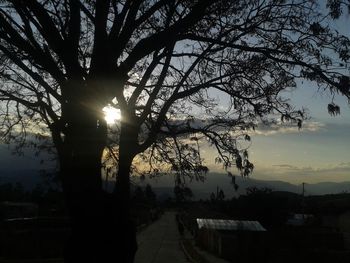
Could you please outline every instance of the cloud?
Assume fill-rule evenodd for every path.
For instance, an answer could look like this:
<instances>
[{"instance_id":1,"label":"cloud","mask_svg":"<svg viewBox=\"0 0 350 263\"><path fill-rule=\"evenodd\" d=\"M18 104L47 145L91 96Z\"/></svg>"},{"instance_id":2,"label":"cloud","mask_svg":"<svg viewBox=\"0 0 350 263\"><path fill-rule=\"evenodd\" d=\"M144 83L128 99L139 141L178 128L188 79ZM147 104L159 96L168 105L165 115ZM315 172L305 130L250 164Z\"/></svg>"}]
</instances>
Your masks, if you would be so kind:
<instances>
[{"instance_id":1,"label":"cloud","mask_svg":"<svg viewBox=\"0 0 350 263\"><path fill-rule=\"evenodd\" d=\"M342 168L350 168L350 162L341 162L338 166Z\"/></svg>"},{"instance_id":2,"label":"cloud","mask_svg":"<svg viewBox=\"0 0 350 263\"><path fill-rule=\"evenodd\" d=\"M325 181L341 182L346 181L350 181L350 162L342 162L342 163L330 165L322 167L318 167L306 166L302 167L286 164L274 164L270 166L265 166L257 164L254 172L256 179L278 180L291 182L292 183L299 183L304 182L313 183Z\"/></svg>"},{"instance_id":3,"label":"cloud","mask_svg":"<svg viewBox=\"0 0 350 263\"><path fill-rule=\"evenodd\" d=\"M308 174L308 173L311 175L315 173L324 172L329 172L329 173L337 171L344 171L349 172L349 180L350 178L350 162L344 162L337 164L329 165L325 167L314 167L308 166L300 167L287 164L273 164L272 167L277 168L273 170L276 170L279 172L289 172L287 173L294 172Z\"/></svg>"},{"instance_id":4,"label":"cloud","mask_svg":"<svg viewBox=\"0 0 350 263\"><path fill-rule=\"evenodd\" d=\"M298 125L292 124L281 123L268 125L264 124L260 124L257 128L252 134L258 135L269 136L277 134L287 134L305 132L317 132L325 128L327 126L323 123L313 121L315 122L305 122L300 130L297 126Z\"/></svg>"},{"instance_id":5,"label":"cloud","mask_svg":"<svg viewBox=\"0 0 350 263\"><path fill-rule=\"evenodd\" d=\"M292 165L286 164L275 164L271 166L276 167L287 169L294 170L298 169L298 167Z\"/></svg>"}]
</instances>

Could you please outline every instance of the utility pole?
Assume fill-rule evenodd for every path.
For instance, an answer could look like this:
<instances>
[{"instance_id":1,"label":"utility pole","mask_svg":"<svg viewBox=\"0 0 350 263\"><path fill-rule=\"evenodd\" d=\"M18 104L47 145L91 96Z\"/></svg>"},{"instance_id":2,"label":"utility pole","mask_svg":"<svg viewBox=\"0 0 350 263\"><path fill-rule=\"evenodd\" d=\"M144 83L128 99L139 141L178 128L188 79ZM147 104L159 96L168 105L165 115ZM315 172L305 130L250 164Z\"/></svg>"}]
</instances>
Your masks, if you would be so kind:
<instances>
[{"instance_id":1,"label":"utility pole","mask_svg":"<svg viewBox=\"0 0 350 263\"><path fill-rule=\"evenodd\" d=\"M305 184L303 181L302 186L302 213L303 223L305 223L305 198L304 200L305 196Z\"/></svg>"}]
</instances>

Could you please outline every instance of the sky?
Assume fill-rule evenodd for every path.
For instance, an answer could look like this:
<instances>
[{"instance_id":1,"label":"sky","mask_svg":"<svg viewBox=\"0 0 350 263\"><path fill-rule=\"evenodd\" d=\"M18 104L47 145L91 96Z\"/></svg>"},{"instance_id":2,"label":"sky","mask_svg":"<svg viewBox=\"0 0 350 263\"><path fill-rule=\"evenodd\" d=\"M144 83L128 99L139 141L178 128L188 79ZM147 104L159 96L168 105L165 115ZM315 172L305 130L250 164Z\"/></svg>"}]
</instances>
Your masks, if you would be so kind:
<instances>
[{"instance_id":1,"label":"sky","mask_svg":"<svg viewBox=\"0 0 350 263\"><path fill-rule=\"evenodd\" d=\"M254 163L255 169L251 176L255 179L272 180L280 180L295 183L307 182L310 183L329 181L339 182L346 181L350 181L350 160L349 155L350 143L347 137L350 130L350 125L337 125L325 123L324 125L320 126L315 130L298 131L296 127L296 132L288 131L280 131L262 135L256 135L252 136L252 144L249 149L250 161ZM211 162L210 167L210 171L224 172L220 166ZM210 164L212 151L206 149L205 155ZM232 172L237 174L234 168Z\"/></svg>"},{"instance_id":2,"label":"sky","mask_svg":"<svg viewBox=\"0 0 350 263\"><path fill-rule=\"evenodd\" d=\"M340 106L341 114L336 116L331 116L327 110L327 106L332 100L332 96L328 93L320 92L314 84L305 81L298 86L297 90L287 95L296 107L307 107L309 118L303 125L301 131L297 127L283 126L263 127L259 129L251 136L252 143L248 150L250 161L254 163L255 169L251 176L255 179L268 180L280 180L298 184L304 182L310 183L325 182L337 182L350 181L350 106L346 98L336 95L333 101ZM216 155L213 149L205 146L203 155L211 171L220 172L225 172L220 165L216 165L213 161ZM231 172L238 174L238 171L233 167Z\"/></svg>"},{"instance_id":3,"label":"sky","mask_svg":"<svg viewBox=\"0 0 350 263\"><path fill-rule=\"evenodd\" d=\"M346 98L336 94L333 101L340 106L341 114L336 116L330 116L327 110L327 106L332 100L332 95L326 92L320 91L314 83L305 80L297 82L298 88L294 91L285 95L291 99L293 105L300 108L307 107L310 119L305 122L302 129L294 128L272 127L260 130L256 134L252 135L252 144L249 149L250 161L254 163L255 168L251 177L255 179L268 180L279 180L299 184L303 182L311 183L324 182L339 182L350 181L350 105ZM344 14L340 19L334 22L333 27L342 34L350 37L350 14ZM220 172L225 172L219 165L215 165L213 161L214 151L206 147L204 155L211 171ZM237 170L233 169L231 171L237 174Z\"/></svg>"},{"instance_id":4,"label":"sky","mask_svg":"<svg viewBox=\"0 0 350 263\"><path fill-rule=\"evenodd\" d=\"M303 128L299 131L297 128L293 129L266 130L260 134L253 137L253 143L250 150L252 162L255 162L256 172L254 177L261 179L274 179L286 181L294 183L308 182L333 181L346 181L350 180L350 142L349 138L350 130L350 109L345 103L341 105L342 116L330 117L326 109L328 105L321 99L313 98L309 98L308 105L312 119L305 123Z\"/></svg>"},{"instance_id":5,"label":"sky","mask_svg":"<svg viewBox=\"0 0 350 263\"><path fill-rule=\"evenodd\" d=\"M290 93L289 96L294 105L298 107L306 106L309 111L310 120L306 122L303 129L298 132L298 129L292 130L266 131L259 135L253 137L253 143L250 150L252 161L255 162L255 172L253 176L258 179L281 180L296 183L307 182L311 183L329 181L337 182L350 181L350 105L346 98L338 95L334 96L334 102L340 106L341 114L337 116L330 116L327 110L327 106L332 100L332 96L326 92L320 92L314 84L307 81L303 81L295 92ZM335 22L334 27L341 33L350 37L350 30L348 26L350 21L350 15L344 15L340 20Z\"/></svg>"}]
</instances>

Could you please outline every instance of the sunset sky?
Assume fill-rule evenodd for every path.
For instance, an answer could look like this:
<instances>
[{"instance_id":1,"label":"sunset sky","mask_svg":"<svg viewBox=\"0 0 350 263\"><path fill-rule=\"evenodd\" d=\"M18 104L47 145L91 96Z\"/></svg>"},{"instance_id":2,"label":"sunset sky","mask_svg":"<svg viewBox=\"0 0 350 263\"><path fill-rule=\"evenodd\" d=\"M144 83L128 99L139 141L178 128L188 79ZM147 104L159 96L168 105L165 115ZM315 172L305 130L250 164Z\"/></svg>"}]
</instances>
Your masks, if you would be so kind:
<instances>
[{"instance_id":1,"label":"sunset sky","mask_svg":"<svg viewBox=\"0 0 350 263\"><path fill-rule=\"evenodd\" d=\"M295 183L307 182L311 183L329 181L341 182L350 180L350 106L344 97L336 96L334 101L341 107L341 115L331 117L327 111L327 104L332 100L328 93L320 93L312 83L304 83L294 92L288 95L296 106L304 106L308 108L310 120L304 123L303 127L300 131L296 126L291 127L277 126L260 128L252 136L252 144L249 149L250 159L256 166L251 178L266 180L280 180ZM12 156L6 146L2 145L0 149L0 170L5 171L24 169L40 169L39 163L41 158L35 158L33 152L27 151L23 157ZM211 171L225 173L221 166L214 163L215 151L208 147L202 147L204 157ZM232 172L238 174L236 169L232 168Z\"/></svg>"},{"instance_id":2,"label":"sunset sky","mask_svg":"<svg viewBox=\"0 0 350 263\"><path fill-rule=\"evenodd\" d=\"M329 93L318 91L314 84L304 81L303 83L299 82L299 86L296 91L286 94L297 107L308 107L310 118L299 132L298 127L270 127L258 130L252 137L252 144L249 149L250 159L256 166L252 177L256 179L279 180L295 183L307 182L336 181L350 181L350 108L347 100L343 97L336 95L333 101L341 107L341 114L337 116L330 116L327 111L327 105L333 100ZM22 169L35 169L39 167L40 158L34 158L32 152L27 152L24 157L12 156L6 146L0 144L0 171L8 171ZM211 171L224 173L220 165L215 165L213 161L216 155L212 148L204 147L203 154ZM342 18L333 25L341 33L350 36L349 26L350 20L349 14ZM238 173L233 167L232 172Z\"/></svg>"},{"instance_id":3,"label":"sunset sky","mask_svg":"<svg viewBox=\"0 0 350 263\"><path fill-rule=\"evenodd\" d=\"M327 105L331 102L332 98L329 93L319 92L314 84L303 82L297 90L287 95L297 107L308 107L310 119L305 122L301 131L296 127L289 127L277 126L260 128L252 136L252 144L249 149L250 159L256 166L251 178L266 180L280 180L295 183L306 182L310 183L330 181L340 182L345 181L350 181L350 107L345 97L335 96L334 100L341 108L341 115L331 117L327 111ZM13 156L5 145L0 146L0 171L15 171L23 169L40 169L39 163L41 158L35 158L33 152L27 151L23 157ZM208 147L203 147L203 156L212 172L225 172L220 165L214 163L215 151ZM236 169L232 167L232 172L238 174Z\"/></svg>"},{"instance_id":4,"label":"sunset sky","mask_svg":"<svg viewBox=\"0 0 350 263\"><path fill-rule=\"evenodd\" d=\"M334 101L341 109L341 114L337 116L330 116L327 110L327 106L332 100L332 96L326 92L319 91L315 84L307 81L299 81L297 90L293 92L286 94L291 100L295 106L308 108L310 120L304 123L304 127L300 131L296 128L268 128L258 131L252 138L252 145L249 150L250 156L250 160L255 164L255 169L252 176L256 179L275 180L280 180L294 183L309 182L311 183L329 181L341 182L344 181L350 181L350 108L349 103L346 98L336 95ZM336 30L345 35L350 36L350 15L346 14L332 25ZM210 162L211 170L222 171L221 167ZM206 149L206 154L208 161L213 153L210 149Z\"/></svg>"},{"instance_id":5,"label":"sunset sky","mask_svg":"<svg viewBox=\"0 0 350 263\"><path fill-rule=\"evenodd\" d=\"M316 89L311 87L310 89L299 90L291 97L295 104L307 106L309 110L309 116L312 118L306 122L300 132L296 127L292 128L276 127L258 130L256 134L252 136L252 144L249 150L251 160L255 165L255 170L252 176L257 179L276 180L281 180L295 183L308 182L333 181L350 181L350 108L347 102L344 98L337 97L335 101L341 106L341 115L337 116L330 116L327 111L327 105L330 101L329 96L317 94Z\"/></svg>"}]
</instances>

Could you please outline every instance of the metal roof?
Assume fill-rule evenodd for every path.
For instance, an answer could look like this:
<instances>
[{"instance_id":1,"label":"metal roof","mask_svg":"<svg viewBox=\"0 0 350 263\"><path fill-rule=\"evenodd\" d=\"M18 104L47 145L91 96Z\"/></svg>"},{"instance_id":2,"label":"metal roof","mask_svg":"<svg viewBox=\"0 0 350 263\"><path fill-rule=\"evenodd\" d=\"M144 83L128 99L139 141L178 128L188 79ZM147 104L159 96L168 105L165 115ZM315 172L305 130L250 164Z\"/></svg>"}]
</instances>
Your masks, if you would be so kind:
<instances>
[{"instance_id":1,"label":"metal roof","mask_svg":"<svg viewBox=\"0 0 350 263\"><path fill-rule=\"evenodd\" d=\"M199 229L200 229L204 227L209 229L222 230L235 230L254 231L266 231L266 229L257 221L250 221L234 220L212 219L204 219L198 218L196 219Z\"/></svg>"}]
</instances>

